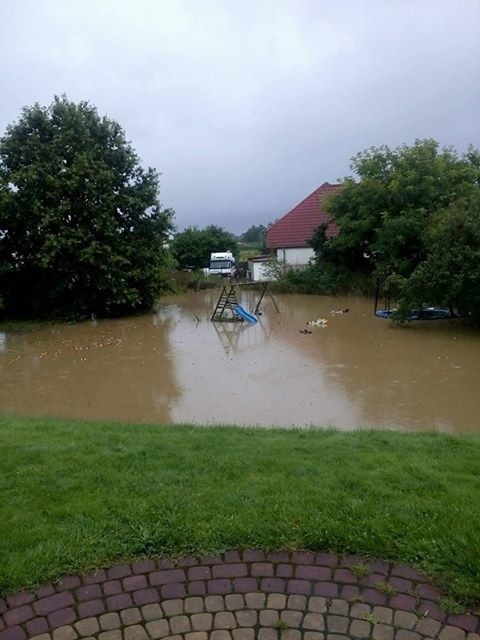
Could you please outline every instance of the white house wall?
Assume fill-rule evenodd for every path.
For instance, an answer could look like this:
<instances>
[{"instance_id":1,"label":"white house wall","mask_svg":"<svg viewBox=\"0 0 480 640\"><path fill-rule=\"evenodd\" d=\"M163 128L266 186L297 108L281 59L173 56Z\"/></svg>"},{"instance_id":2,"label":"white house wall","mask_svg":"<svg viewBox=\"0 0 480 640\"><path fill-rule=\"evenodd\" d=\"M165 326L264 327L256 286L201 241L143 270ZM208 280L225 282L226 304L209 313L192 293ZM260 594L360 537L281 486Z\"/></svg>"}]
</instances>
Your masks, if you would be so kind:
<instances>
[{"instance_id":1,"label":"white house wall","mask_svg":"<svg viewBox=\"0 0 480 640\"><path fill-rule=\"evenodd\" d=\"M271 265L268 263L257 262L259 263L253 263L253 270L254 274L253 281L267 281L271 279L268 273L268 267Z\"/></svg>"},{"instance_id":2,"label":"white house wall","mask_svg":"<svg viewBox=\"0 0 480 640\"><path fill-rule=\"evenodd\" d=\"M248 268L251 280L258 282L272 280L271 267L271 262L248 262Z\"/></svg>"},{"instance_id":3,"label":"white house wall","mask_svg":"<svg viewBox=\"0 0 480 640\"><path fill-rule=\"evenodd\" d=\"M308 264L310 259L315 257L315 253L313 249L308 247L304 247L300 248L295 248L277 249L277 259L279 262L288 264L292 266L304 266Z\"/></svg>"}]
</instances>

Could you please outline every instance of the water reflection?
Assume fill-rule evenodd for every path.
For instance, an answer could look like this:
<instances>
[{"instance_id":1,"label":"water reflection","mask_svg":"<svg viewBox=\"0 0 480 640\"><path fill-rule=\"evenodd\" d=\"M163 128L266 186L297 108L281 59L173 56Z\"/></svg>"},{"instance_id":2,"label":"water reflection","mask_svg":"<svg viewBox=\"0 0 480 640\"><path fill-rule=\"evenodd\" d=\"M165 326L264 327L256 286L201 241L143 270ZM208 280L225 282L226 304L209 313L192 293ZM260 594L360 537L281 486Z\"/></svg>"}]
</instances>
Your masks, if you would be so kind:
<instances>
[{"instance_id":1,"label":"water reflection","mask_svg":"<svg viewBox=\"0 0 480 640\"><path fill-rule=\"evenodd\" d=\"M420 430L427 429L473 431L480 431L478 386L480 370L480 335L455 323L431 322L412 324L405 328L392 326L390 322L374 318L366 300L349 301L353 309L349 314L330 318L324 334L315 337L311 344L305 345L309 354L313 354L333 385L337 385L337 393L347 394L360 411L361 424L395 426ZM325 314L327 310L323 308L319 311Z\"/></svg>"},{"instance_id":2,"label":"water reflection","mask_svg":"<svg viewBox=\"0 0 480 640\"><path fill-rule=\"evenodd\" d=\"M209 322L219 292L209 291L163 299L156 314L130 319L56 327L23 334L9 334L0 344L0 411L36 415L51 415L147 422L181 422L277 425L334 425L346 429L360 425L456 431L480 431L480 400L477 392L480 372L480 335L453 323L424 323L404 329L392 327L390 322L373 317L371 301L301 296L276 296L282 313L277 314L271 301L265 298L258 324ZM253 311L257 293L242 291L241 305ZM302 333L308 320L328 318L327 327L310 327L311 334ZM349 313L330 316L330 310L349 307Z\"/></svg>"}]
</instances>

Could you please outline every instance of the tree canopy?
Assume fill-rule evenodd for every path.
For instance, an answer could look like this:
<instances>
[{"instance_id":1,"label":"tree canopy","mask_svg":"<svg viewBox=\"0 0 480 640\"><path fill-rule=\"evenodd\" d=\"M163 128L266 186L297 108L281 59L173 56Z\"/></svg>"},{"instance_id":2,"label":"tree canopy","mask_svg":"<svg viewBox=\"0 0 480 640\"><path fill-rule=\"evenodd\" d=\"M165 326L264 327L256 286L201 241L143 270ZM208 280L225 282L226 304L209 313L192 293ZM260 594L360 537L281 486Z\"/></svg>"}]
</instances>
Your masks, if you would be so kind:
<instances>
[{"instance_id":1,"label":"tree canopy","mask_svg":"<svg viewBox=\"0 0 480 640\"><path fill-rule=\"evenodd\" d=\"M454 308L464 317L469 317L474 325L480 327L480 191L476 191L468 196L455 201L448 207L435 213L425 233L425 259L418 265L409 278L400 280L400 317L408 317L409 310L426 303L433 303Z\"/></svg>"},{"instance_id":2,"label":"tree canopy","mask_svg":"<svg viewBox=\"0 0 480 640\"><path fill-rule=\"evenodd\" d=\"M479 169L474 149L461 158L451 147L440 150L437 141L429 140L418 140L410 147L405 145L393 150L385 146L370 149L358 154L353 158L351 167L359 179L345 178L343 191L327 203L328 210L341 229L340 235L324 244L325 259L362 273L370 273L374 271L394 272L404 276L409 275L424 257L424 233L433 214L479 188Z\"/></svg>"},{"instance_id":3,"label":"tree canopy","mask_svg":"<svg viewBox=\"0 0 480 640\"><path fill-rule=\"evenodd\" d=\"M165 246L172 227L172 210L162 210L158 199L159 181L157 172L151 168L144 170L119 124L106 117L100 117L95 107L86 102L75 104L63 96L46 108L37 104L23 110L18 121L8 127L0 142L0 290L5 314L29 316L55 316L116 315L151 307L166 285L165 272L168 256Z\"/></svg>"},{"instance_id":4,"label":"tree canopy","mask_svg":"<svg viewBox=\"0 0 480 640\"><path fill-rule=\"evenodd\" d=\"M261 224L259 225L253 225L246 230L241 236L241 241L245 243L252 244L257 244L263 246L265 241L265 237L266 227Z\"/></svg>"},{"instance_id":5,"label":"tree canopy","mask_svg":"<svg viewBox=\"0 0 480 640\"><path fill-rule=\"evenodd\" d=\"M345 178L343 190L327 202L327 209L340 228L339 236L326 240L324 227L317 229L310 243L318 253L317 265L344 282L346 274L359 277L383 275L395 280L403 309L424 304L453 304L473 319L476 296L472 289L472 278L479 278L478 258L480 230L480 153L472 147L462 157L451 147L440 149L436 141L428 139L392 150L386 146L368 149L354 157L351 166L357 177Z\"/></svg>"},{"instance_id":6,"label":"tree canopy","mask_svg":"<svg viewBox=\"0 0 480 640\"><path fill-rule=\"evenodd\" d=\"M188 227L182 232L176 234L171 245L172 252L178 264L179 268L203 268L208 266L210 261L210 254L213 252L220 252L231 251L235 256L238 252L238 246L235 237L229 232L222 228L215 225L209 225L203 229L193 226Z\"/></svg>"}]
</instances>

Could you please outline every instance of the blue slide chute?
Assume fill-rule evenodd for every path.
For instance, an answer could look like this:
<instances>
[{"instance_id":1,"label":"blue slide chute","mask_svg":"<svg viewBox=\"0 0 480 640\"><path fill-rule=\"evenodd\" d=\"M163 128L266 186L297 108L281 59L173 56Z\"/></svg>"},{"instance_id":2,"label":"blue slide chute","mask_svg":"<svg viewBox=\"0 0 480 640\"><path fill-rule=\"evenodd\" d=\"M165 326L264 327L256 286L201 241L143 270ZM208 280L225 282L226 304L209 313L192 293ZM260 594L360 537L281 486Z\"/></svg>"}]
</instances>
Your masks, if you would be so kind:
<instances>
[{"instance_id":1,"label":"blue slide chute","mask_svg":"<svg viewBox=\"0 0 480 640\"><path fill-rule=\"evenodd\" d=\"M257 318L253 315L246 311L243 307L239 305L239 306L235 307L235 313L244 319L251 323L255 323L257 322Z\"/></svg>"}]
</instances>

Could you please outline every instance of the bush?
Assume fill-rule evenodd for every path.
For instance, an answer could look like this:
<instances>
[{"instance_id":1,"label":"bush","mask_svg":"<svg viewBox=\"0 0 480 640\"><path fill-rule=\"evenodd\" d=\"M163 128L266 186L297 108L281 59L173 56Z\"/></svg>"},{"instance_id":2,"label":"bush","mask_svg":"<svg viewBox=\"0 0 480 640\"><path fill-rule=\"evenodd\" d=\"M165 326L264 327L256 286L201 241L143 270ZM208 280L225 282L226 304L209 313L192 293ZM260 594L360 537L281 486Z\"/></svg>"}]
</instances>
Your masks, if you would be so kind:
<instances>
[{"instance_id":1,"label":"bush","mask_svg":"<svg viewBox=\"0 0 480 640\"><path fill-rule=\"evenodd\" d=\"M283 267L277 271L274 289L279 292L324 295L338 295L352 293L359 295L369 295L373 294L374 289L371 277L360 274L354 274L346 269L342 270L320 260L301 269L290 266Z\"/></svg>"},{"instance_id":2,"label":"bush","mask_svg":"<svg viewBox=\"0 0 480 640\"><path fill-rule=\"evenodd\" d=\"M101 316L119 315L152 307L161 292L168 287L166 276L169 260L166 244L172 225L173 212L161 209L158 199L159 181L155 169L142 170L137 156L117 123L99 115L94 107L85 102L77 105L59 97L48 107L37 105L24 109L18 122L8 127L6 134L0 141L0 288L4 300L4 313L11 317L84 317L94 313Z\"/></svg>"}]
</instances>

